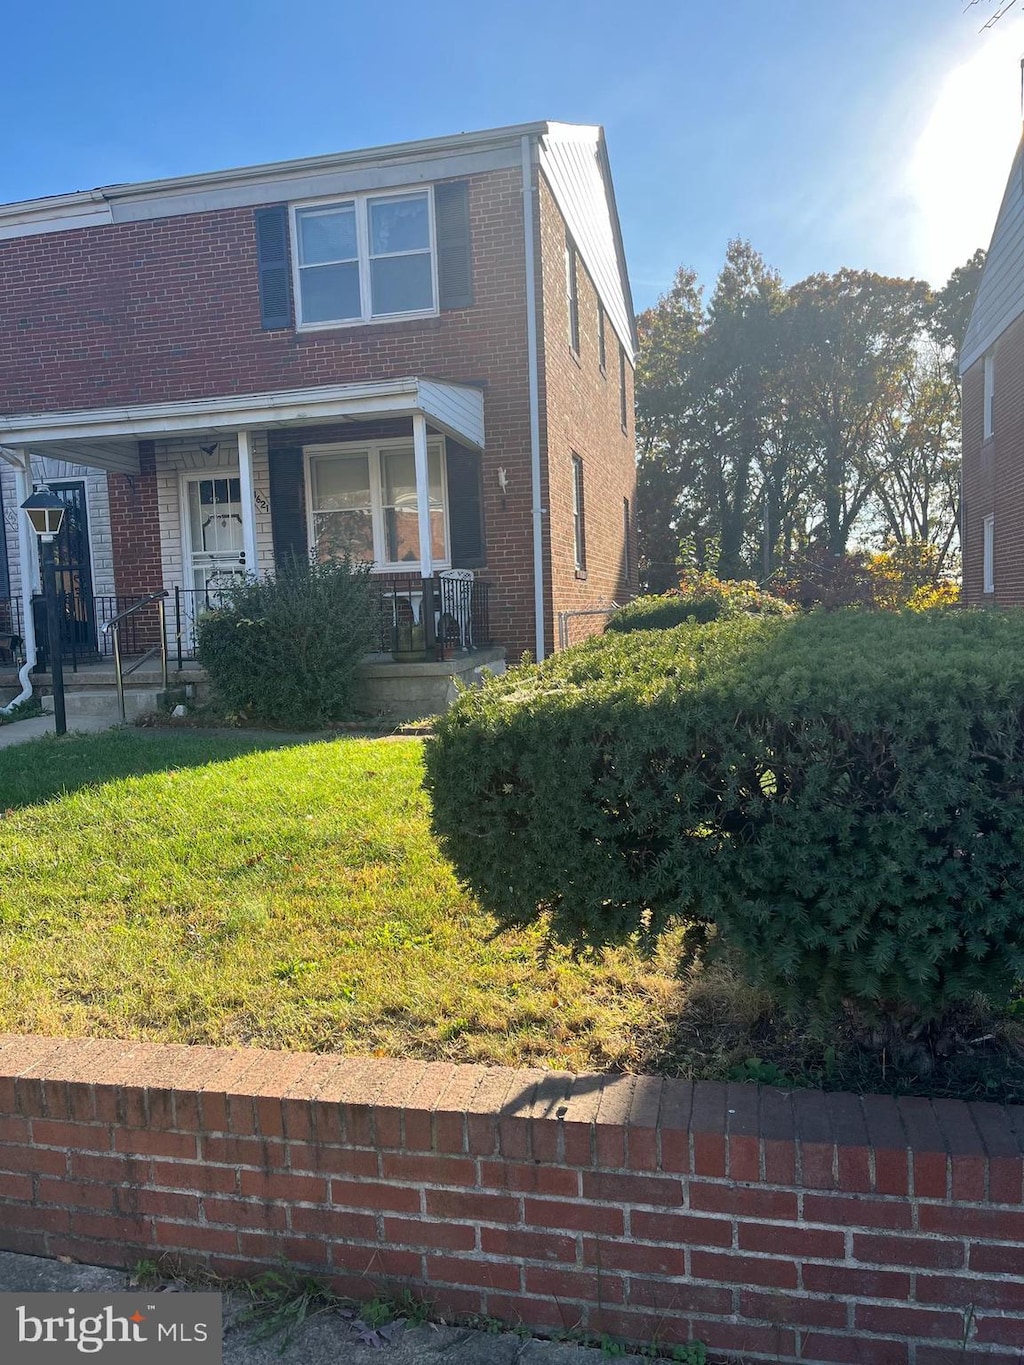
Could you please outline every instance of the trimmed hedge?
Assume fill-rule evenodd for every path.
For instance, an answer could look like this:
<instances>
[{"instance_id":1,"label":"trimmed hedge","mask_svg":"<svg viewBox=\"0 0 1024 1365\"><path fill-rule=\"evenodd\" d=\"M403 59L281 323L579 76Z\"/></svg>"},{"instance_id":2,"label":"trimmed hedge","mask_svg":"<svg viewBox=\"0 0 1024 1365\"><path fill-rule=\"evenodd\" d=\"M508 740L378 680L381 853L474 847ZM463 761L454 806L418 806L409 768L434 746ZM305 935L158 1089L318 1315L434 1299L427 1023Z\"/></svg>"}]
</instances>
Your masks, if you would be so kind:
<instances>
[{"instance_id":1,"label":"trimmed hedge","mask_svg":"<svg viewBox=\"0 0 1024 1365\"><path fill-rule=\"evenodd\" d=\"M315 726L351 715L356 670L363 656L375 645L378 620L368 566L346 560L314 565L297 559L285 565L273 576L247 579L222 590L223 607L200 616L198 627L198 658L208 675L216 698L229 712L274 725Z\"/></svg>"},{"instance_id":2,"label":"trimmed hedge","mask_svg":"<svg viewBox=\"0 0 1024 1365\"><path fill-rule=\"evenodd\" d=\"M604 631L626 633L642 630L671 628L690 620L702 623L748 614L767 615L787 615L792 613L793 607L778 597L759 589L755 582L744 580L719 580L709 574L696 574L683 579L679 588L661 594L639 597L617 610L608 620Z\"/></svg>"},{"instance_id":3,"label":"trimmed hedge","mask_svg":"<svg viewBox=\"0 0 1024 1365\"><path fill-rule=\"evenodd\" d=\"M656 936L676 917L716 925L721 944L736 949L750 977L792 1000L910 1006L926 1017L976 993L1003 1000L1024 973L1024 612L893 615L847 613L778 619L749 618L625 636L610 634L464 694L440 723L426 754L435 829L461 877L504 925L523 924L547 914L556 937L594 946Z\"/></svg>"}]
</instances>

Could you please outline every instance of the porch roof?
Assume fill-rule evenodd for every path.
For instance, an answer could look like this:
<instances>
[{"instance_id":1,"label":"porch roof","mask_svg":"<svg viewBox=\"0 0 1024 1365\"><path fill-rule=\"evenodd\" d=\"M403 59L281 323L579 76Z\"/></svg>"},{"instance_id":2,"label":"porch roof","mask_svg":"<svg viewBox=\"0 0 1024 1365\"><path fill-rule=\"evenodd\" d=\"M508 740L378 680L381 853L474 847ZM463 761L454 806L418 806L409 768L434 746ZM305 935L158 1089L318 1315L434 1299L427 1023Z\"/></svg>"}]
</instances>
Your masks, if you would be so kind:
<instances>
[{"instance_id":1,"label":"porch roof","mask_svg":"<svg viewBox=\"0 0 1024 1365\"><path fill-rule=\"evenodd\" d=\"M421 377L399 379L150 404L140 404L39 414L0 415L0 457L4 457L4 446L10 447L9 462L20 463L13 451L27 451L109 471L133 473L139 472L137 441L195 435L226 435L238 432L421 414L436 428L478 451L484 446L484 397L480 387Z\"/></svg>"}]
</instances>

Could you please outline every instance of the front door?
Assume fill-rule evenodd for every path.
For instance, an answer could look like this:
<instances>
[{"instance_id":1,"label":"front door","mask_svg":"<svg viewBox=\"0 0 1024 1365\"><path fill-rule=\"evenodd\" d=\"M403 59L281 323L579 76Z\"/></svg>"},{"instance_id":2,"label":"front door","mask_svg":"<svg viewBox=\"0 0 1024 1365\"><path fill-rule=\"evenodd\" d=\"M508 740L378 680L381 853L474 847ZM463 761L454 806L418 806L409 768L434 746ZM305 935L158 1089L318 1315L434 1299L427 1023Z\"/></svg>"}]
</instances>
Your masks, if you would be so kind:
<instances>
[{"instance_id":1,"label":"front door","mask_svg":"<svg viewBox=\"0 0 1024 1365\"><path fill-rule=\"evenodd\" d=\"M48 483L49 489L65 503L66 509L60 532L53 543L58 607L64 653L74 658L86 657L96 650L96 627L91 568L88 517L85 484L83 480L63 483Z\"/></svg>"},{"instance_id":2,"label":"front door","mask_svg":"<svg viewBox=\"0 0 1024 1365\"><path fill-rule=\"evenodd\" d=\"M227 476L214 477L188 477L185 482L185 514L187 537L186 587L193 589L197 609L216 605L217 589L246 574L242 522L242 507L239 477Z\"/></svg>"}]
</instances>

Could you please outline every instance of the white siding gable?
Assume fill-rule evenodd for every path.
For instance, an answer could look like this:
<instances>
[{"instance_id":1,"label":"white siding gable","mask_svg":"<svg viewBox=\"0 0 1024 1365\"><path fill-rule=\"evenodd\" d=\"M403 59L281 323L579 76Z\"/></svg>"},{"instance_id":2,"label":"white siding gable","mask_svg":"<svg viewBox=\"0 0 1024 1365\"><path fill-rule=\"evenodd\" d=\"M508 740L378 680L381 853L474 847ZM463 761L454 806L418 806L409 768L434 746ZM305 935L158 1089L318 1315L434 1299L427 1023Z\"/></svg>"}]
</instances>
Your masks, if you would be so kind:
<instances>
[{"instance_id":1,"label":"white siding gable","mask_svg":"<svg viewBox=\"0 0 1024 1365\"><path fill-rule=\"evenodd\" d=\"M622 250L618 220L600 127L551 123L540 139L540 164L578 251L590 274L607 315L630 359L635 361L635 342L632 303Z\"/></svg>"},{"instance_id":2,"label":"white siding gable","mask_svg":"<svg viewBox=\"0 0 1024 1365\"><path fill-rule=\"evenodd\" d=\"M963 374L988 350L1012 322L1024 312L1024 141L1015 156L998 216L961 353L960 369Z\"/></svg>"}]
</instances>

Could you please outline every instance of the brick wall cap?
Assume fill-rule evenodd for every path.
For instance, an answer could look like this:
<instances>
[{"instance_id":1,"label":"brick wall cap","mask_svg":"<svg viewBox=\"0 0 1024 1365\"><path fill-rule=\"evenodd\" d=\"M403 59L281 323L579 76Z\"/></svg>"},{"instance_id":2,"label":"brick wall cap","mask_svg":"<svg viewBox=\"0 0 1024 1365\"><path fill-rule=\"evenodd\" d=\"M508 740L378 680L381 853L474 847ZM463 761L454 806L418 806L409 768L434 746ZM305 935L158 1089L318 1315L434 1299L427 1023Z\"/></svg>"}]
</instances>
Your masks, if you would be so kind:
<instances>
[{"instance_id":1,"label":"brick wall cap","mask_svg":"<svg viewBox=\"0 0 1024 1365\"><path fill-rule=\"evenodd\" d=\"M440 1114L494 1115L543 1125L551 1123L678 1129L702 1133L840 1145L1010 1158L1024 1155L1024 1107L944 1100L780 1090L741 1083L689 1082L666 1078L461 1065L328 1054L300 1054L252 1048L193 1047L137 1041L55 1038L1 1034L0 1039L0 1083L35 1082L47 1090L64 1085L104 1085L127 1091L233 1096L390 1109L423 1109Z\"/></svg>"}]
</instances>

